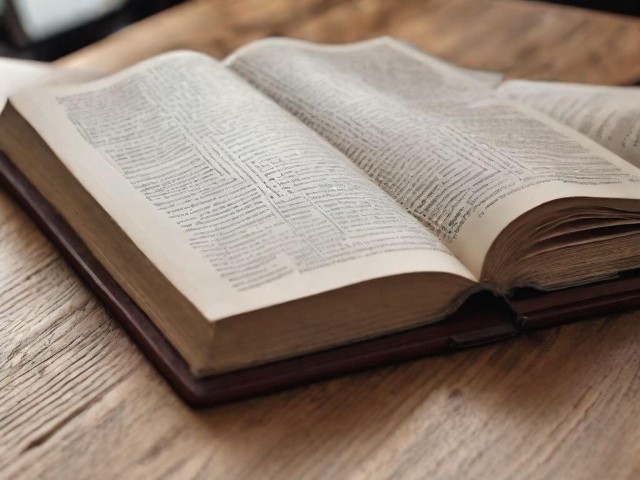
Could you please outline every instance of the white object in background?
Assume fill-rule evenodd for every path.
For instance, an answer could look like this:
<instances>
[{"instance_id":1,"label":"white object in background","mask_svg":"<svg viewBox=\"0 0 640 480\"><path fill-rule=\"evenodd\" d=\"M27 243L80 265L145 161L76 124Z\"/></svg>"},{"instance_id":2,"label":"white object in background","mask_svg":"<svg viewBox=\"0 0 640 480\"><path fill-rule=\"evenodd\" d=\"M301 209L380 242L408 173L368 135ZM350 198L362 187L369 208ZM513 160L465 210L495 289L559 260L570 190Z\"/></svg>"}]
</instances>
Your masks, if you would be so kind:
<instances>
[{"instance_id":1,"label":"white object in background","mask_svg":"<svg viewBox=\"0 0 640 480\"><path fill-rule=\"evenodd\" d=\"M41 78L42 79L56 70L47 64L38 62L0 58L0 112L3 109L8 97L19 90L27 88L33 84L37 84Z\"/></svg>"},{"instance_id":2,"label":"white object in background","mask_svg":"<svg viewBox=\"0 0 640 480\"><path fill-rule=\"evenodd\" d=\"M29 40L33 42L45 39L54 35L90 22L116 10L125 4L128 0L13 0L13 6L22 28Z\"/></svg>"},{"instance_id":3,"label":"white object in background","mask_svg":"<svg viewBox=\"0 0 640 480\"><path fill-rule=\"evenodd\" d=\"M0 112L2 111L9 97L19 91L43 85L63 83L75 83L97 78L101 76L101 73L87 71L54 67L50 64L46 63L5 58L0 57Z\"/></svg>"}]
</instances>

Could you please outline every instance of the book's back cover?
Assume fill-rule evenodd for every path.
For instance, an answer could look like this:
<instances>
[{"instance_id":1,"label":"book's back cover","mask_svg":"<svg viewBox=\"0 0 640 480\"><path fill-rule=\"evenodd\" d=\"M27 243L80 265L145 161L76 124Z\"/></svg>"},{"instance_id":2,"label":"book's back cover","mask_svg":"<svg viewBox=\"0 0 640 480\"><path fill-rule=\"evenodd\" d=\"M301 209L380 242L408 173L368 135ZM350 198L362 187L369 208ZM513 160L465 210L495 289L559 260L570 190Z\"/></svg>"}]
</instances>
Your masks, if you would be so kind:
<instances>
[{"instance_id":1,"label":"book's back cover","mask_svg":"<svg viewBox=\"0 0 640 480\"><path fill-rule=\"evenodd\" d=\"M6 156L0 152L0 179L8 192L13 195L120 323L139 347L182 398L193 406L209 406L306 384L356 371L433 354L458 350L512 337L524 329L551 325L594 314L640 305L640 275L630 274L613 281L553 292L524 292L506 301L485 291L474 295L452 316L438 323L295 358L224 374L200 378L193 376L186 363L148 318L96 259L65 221L28 181Z\"/></svg>"}]
</instances>

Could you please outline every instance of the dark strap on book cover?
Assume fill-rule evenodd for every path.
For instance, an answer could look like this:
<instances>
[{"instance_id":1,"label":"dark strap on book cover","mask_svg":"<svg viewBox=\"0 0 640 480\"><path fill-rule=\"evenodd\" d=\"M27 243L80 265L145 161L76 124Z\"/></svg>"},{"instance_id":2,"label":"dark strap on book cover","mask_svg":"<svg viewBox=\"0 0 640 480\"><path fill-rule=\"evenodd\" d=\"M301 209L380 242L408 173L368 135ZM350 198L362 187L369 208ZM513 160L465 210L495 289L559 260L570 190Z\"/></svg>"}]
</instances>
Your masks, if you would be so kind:
<instances>
[{"instance_id":1,"label":"dark strap on book cover","mask_svg":"<svg viewBox=\"0 0 640 480\"><path fill-rule=\"evenodd\" d=\"M564 289L544 292L533 289L521 289L508 299L509 304L517 315L519 328L526 330L541 328L617 311L626 310L640 306L640 271L636 270L621 273L616 279Z\"/></svg>"}]
</instances>

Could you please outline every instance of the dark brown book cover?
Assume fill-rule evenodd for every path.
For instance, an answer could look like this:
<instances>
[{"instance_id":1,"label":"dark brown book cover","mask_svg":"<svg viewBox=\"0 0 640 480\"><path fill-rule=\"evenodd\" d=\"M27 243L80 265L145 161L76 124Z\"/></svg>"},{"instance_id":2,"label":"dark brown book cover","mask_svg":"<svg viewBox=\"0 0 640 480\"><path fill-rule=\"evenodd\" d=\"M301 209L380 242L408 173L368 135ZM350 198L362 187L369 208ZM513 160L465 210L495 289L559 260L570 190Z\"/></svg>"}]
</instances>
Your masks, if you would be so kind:
<instances>
[{"instance_id":1,"label":"dark brown book cover","mask_svg":"<svg viewBox=\"0 0 640 480\"><path fill-rule=\"evenodd\" d=\"M0 154L0 180L8 192L12 194L114 316L179 395L192 406L203 407L281 390L365 369L433 354L453 351L512 337L525 329L548 326L618 309L625 309L640 305L640 276L635 272L627 273L616 280L551 292L523 291L506 300L485 291L474 295L453 315L438 323L291 359L229 373L201 378L193 376L185 362L147 317L95 258L67 223L29 182L5 155Z\"/></svg>"}]
</instances>

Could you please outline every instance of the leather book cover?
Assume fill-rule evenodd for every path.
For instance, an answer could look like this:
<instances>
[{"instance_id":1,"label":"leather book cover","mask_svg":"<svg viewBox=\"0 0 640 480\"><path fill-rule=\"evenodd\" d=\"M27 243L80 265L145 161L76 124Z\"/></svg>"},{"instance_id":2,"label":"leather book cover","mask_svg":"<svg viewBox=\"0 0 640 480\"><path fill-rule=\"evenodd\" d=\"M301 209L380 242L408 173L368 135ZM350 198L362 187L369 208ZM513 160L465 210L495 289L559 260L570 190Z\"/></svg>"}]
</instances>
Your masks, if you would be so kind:
<instances>
[{"instance_id":1,"label":"leather book cover","mask_svg":"<svg viewBox=\"0 0 640 480\"><path fill-rule=\"evenodd\" d=\"M6 189L21 205L103 303L183 400L194 407L203 407L273 392L369 368L412 359L427 355L454 351L512 337L524 329L551 325L586 316L640 305L640 276L632 273L612 281L552 292L523 291L506 300L484 291L469 298L457 312L441 322L290 359L228 373L201 378L193 376L186 363L143 312L93 256L89 250L64 220L27 180L6 156L0 153L0 179Z\"/></svg>"}]
</instances>

